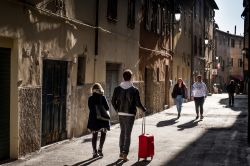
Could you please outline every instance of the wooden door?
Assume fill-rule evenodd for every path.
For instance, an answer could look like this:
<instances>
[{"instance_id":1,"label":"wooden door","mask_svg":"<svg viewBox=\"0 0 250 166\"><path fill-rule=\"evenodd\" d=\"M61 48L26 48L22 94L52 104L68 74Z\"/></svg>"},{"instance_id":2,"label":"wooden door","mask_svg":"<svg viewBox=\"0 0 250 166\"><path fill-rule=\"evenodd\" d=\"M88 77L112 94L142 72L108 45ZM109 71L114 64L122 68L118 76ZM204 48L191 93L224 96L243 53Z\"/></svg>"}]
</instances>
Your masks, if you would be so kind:
<instances>
[{"instance_id":1,"label":"wooden door","mask_svg":"<svg viewBox=\"0 0 250 166\"><path fill-rule=\"evenodd\" d=\"M1 89L0 98L0 144L0 160L8 159L9 158L10 148L10 75L11 53L11 49L9 48L2 48L0 47L0 85Z\"/></svg>"},{"instance_id":2,"label":"wooden door","mask_svg":"<svg viewBox=\"0 0 250 166\"><path fill-rule=\"evenodd\" d=\"M66 104L67 82L67 61L44 60L43 65L43 78L42 101L42 146L55 142L62 140L66 138Z\"/></svg>"},{"instance_id":3,"label":"wooden door","mask_svg":"<svg viewBox=\"0 0 250 166\"><path fill-rule=\"evenodd\" d=\"M120 65L118 64L114 64L108 63L106 66L106 88L105 92L107 99L109 103L110 109L111 121L112 123L116 123L118 122L118 118L117 114L114 109L111 103L113 92L115 87L119 85L118 79L119 81L119 75Z\"/></svg>"}]
</instances>

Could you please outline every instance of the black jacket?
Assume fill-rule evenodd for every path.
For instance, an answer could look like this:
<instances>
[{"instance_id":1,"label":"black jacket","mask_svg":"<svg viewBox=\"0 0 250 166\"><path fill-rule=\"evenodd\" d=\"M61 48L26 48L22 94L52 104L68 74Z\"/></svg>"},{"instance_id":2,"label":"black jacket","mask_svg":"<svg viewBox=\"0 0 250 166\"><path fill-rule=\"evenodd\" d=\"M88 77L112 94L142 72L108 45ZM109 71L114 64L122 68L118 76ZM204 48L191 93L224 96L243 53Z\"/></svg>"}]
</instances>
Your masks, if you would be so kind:
<instances>
[{"instance_id":1,"label":"black jacket","mask_svg":"<svg viewBox=\"0 0 250 166\"><path fill-rule=\"evenodd\" d=\"M146 110L144 106L142 104L140 98L139 92L137 88L133 86L127 89L123 89L123 88L119 86L115 88L114 91L112 99L112 104L114 108L117 112L121 112L125 113L134 114L135 116L136 112L136 107L140 108L141 110L145 112Z\"/></svg>"},{"instance_id":2,"label":"black jacket","mask_svg":"<svg viewBox=\"0 0 250 166\"><path fill-rule=\"evenodd\" d=\"M236 87L234 83L233 84L229 83L231 84L227 85L227 89L228 93L235 93L236 89Z\"/></svg>"},{"instance_id":3,"label":"black jacket","mask_svg":"<svg viewBox=\"0 0 250 166\"><path fill-rule=\"evenodd\" d=\"M95 105L100 103L101 102L106 110L109 110L109 107L106 98L102 94L94 93L93 94L93 95L89 97L88 101L89 113L89 117L88 121L87 128L93 131L97 131L101 129L101 128L105 128L109 130L110 130L110 122L108 121L98 120L96 117L96 112Z\"/></svg>"},{"instance_id":4,"label":"black jacket","mask_svg":"<svg viewBox=\"0 0 250 166\"><path fill-rule=\"evenodd\" d=\"M186 99L187 97L187 89L184 83L181 88L182 97ZM178 91L177 93L178 90L178 86L180 85L176 84L175 85L174 87L171 96L172 94L172 98L176 98L177 96Z\"/></svg>"}]
</instances>

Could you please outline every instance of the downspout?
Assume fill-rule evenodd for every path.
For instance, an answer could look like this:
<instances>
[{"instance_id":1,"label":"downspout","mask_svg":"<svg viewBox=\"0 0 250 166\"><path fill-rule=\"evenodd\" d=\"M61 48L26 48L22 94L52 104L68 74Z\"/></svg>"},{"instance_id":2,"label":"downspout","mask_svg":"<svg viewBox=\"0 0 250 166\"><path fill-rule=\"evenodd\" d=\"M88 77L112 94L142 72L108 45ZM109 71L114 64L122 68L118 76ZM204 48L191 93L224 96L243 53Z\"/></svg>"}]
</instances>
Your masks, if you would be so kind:
<instances>
[{"instance_id":1,"label":"downspout","mask_svg":"<svg viewBox=\"0 0 250 166\"><path fill-rule=\"evenodd\" d=\"M207 2L203 1L203 35L202 44L203 42L202 46L204 46L201 48L204 48L204 51L201 51L204 53L203 58L204 58L204 62L203 67L204 67L203 74L204 81L206 81L205 83L208 84L207 82L206 75L206 70L205 72L206 66L206 60L209 60L209 47L207 50L207 58L206 55L206 49L204 43L204 41L206 33L206 18L205 20L206 14L205 16L206 5L205 3ZM209 22L208 25L208 41L209 39L209 30L210 26L209 28Z\"/></svg>"},{"instance_id":2,"label":"downspout","mask_svg":"<svg viewBox=\"0 0 250 166\"><path fill-rule=\"evenodd\" d=\"M248 69L247 73L248 77L248 96L249 94L249 66L250 62L249 51L250 45L249 40L250 42L249 27L249 23L247 24L248 26L247 28L248 40L247 57L248 55L247 59L248 57ZM250 110L248 109L248 144L250 147L250 116L249 116L250 114ZM247 12L248 18L248 23L249 21L249 0L248 0L247 4L248 12L247 10L248 14ZM249 108L250 105L248 101L248 108Z\"/></svg>"},{"instance_id":3,"label":"downspout","mask_svg":"<svg viewBox=\"0 0 250 166\"><path fill-rule=\"evenodd\" d=\"M194 56L193 41L193 37L194 31L193 26L194 22L193 18L194 20L194 16L193 13L194 15L193 9L194 11L194 6L195 2L192 6L191 15L192 16L191 19L191 33L192 31L191 36L191 43L190 41L191 45L191 65L190 80L190 100L191 98L192 87L193 81L193 68Z\"/></svg>"},{"instance_id":4,"label":"downspout","mask_svg":"<svg viewBox=\"0 0 250 166\"><path fill-rule=\"evenodd\" d=\"M94 69L93 76L93 80L95 83L96 68L96 57L98 54L98 50L99 34L99 28L98 30L99 24L99 0L96 0L96 13L95 28L96 26L95 31L95 49L94 47L95 51L94 49L95 54L94 61Z\"/></svg>"},{"instance_id":5,"label":"downspout","mask_svg":"<svg viewBox=\"0 0 250 166\"><path fill-rule=\"evenodd\" d=\"M173 59L175 55L174 44L174 23L175 19L174 21L175 17L175 0L174 1L172 8L173 10L171 17L171 29L172 35L171 33L172 38L171 39L171 43L172 57L170 62L171 62L170 68L171 72L170 73L170 77L172 81L171 82L171 87L173 83L173 70L174 72L173 65Z\"/></svg>"}]
</instances>

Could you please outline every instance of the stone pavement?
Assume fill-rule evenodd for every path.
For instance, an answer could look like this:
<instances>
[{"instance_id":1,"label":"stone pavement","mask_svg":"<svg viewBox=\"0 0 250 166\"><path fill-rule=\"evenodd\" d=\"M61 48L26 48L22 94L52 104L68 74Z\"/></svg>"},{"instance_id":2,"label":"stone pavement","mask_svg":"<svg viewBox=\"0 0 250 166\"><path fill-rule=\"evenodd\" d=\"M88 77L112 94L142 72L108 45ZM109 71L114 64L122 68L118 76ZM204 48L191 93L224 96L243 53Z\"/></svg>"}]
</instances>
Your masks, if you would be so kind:
<instances>
[{"instance_id":1,"label":"stone pavement","mask_svg":"<svg viewBox=\"0 0 250 166\"><path fill-rule=\"evenodd\" d=\"M128 162L118 162L119 148L118 144L119 140L119 125L114 125L111 130L107 135L106 141L104 147L104 157L100 158L92 159L91 140L91 135L87 135L82 137L64 141L42 148L40 151L24 157L18 160L4 165L17 166L31 166L36 165L45 166L81 166L90 165L103 166L122 165L143 166L145 165L160 166L245 166L250 165L250 151L247 145L247 96L241 95L236 96L234 108L227 107L227 94L214 94L206 99L204 106L204 120L195 120L194 102L189 102L184 104L182 113L180 119L176 119L177 115L175 106L156 114L152 115L146 117L146 133L154 134L155 140L155 155L152 161L149 160L145 161L141 160L138 162L137 151L138 153L138 137L141 132L141 119L136 120L132 134L132 138Z\"/></svg>"}]
</instances>

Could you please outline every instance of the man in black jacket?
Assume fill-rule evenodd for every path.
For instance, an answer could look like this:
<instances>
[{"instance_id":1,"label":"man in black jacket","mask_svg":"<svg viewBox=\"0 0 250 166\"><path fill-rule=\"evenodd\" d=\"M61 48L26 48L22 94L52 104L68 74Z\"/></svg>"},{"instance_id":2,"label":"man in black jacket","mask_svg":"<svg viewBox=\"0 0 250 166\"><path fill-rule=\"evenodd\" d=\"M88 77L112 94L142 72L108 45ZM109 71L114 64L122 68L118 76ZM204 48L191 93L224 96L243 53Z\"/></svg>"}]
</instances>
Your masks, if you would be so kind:
<instances>
[{"instance_id":1,"label":"man in black jacket","mask_svg":"<svg viewBox=\"0 0 250 166\"><path fill-rule=\"evenodd\" d=\"M230 84L227 85L227 90L229 98L228 97L229 103L229 107L232 106L234 106L234 95L236 87L235 88L234 80L232 80L231 79Z\"/></svg>"},{"instance_id":2,"label":"man in black jacket","mask_svg":"<svg viewBox=\"0 0 250 166\"><path fill-rule=\"evenodd\" d=\"M114 90L114 91L112 99L112 104L114 108L118 113L119 117L120 129L121 127L120 139L119 143L120 149L120 159L125 160L123 161L128 161L127 154L128 156L131 138L131 134L135 118L136 112L136 107L140 108L144 113L146 110L144 106L141 103L139 92L137 88L133 86L132 79L132 71L128 69L124 71L123 76L124 81L117 87Z\"/></svg>"},{"instance_id":3,"label":"man in black jacket","mask_svg":"<svg viewBox=\"0 0 250 166\"><path fill-rule=\"evenodd\" d=\"M227 91L229 95L229 107L232 106L234 106L234 95L236 88L234 81L235 80L231 80L229 85L227 85Z\"/></svg>"}]
</instances>

